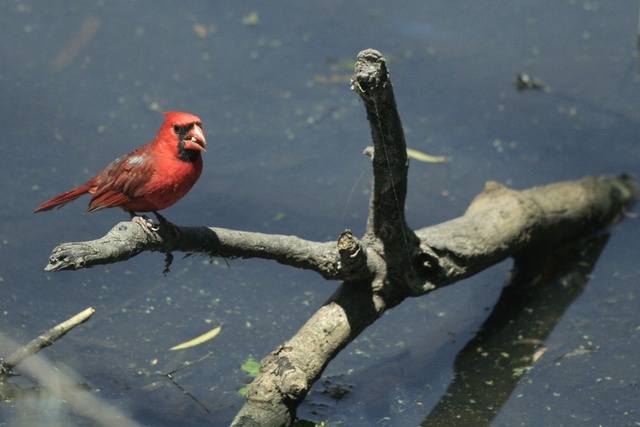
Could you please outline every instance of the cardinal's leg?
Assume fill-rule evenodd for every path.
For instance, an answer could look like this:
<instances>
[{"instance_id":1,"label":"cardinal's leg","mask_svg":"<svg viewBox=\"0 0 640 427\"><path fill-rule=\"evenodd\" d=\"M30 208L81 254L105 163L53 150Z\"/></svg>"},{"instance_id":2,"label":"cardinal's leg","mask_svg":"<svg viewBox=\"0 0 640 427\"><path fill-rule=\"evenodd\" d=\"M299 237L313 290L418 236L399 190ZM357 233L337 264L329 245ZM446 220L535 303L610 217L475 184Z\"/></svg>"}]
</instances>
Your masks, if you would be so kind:
<instances>
[{"instance_id":1,"label":"cardinal's leg","mask_svg":"<svg viewBox=\"0 0 640 427\"><path fill-rule=\"evenodd\" d=\"M177 226L169 221L163 216L156 211L153 211L154 216L155 215L159 222L159 227L170 227L176 235L179 235L179 231Z\"/></svg>"}]
</instances>

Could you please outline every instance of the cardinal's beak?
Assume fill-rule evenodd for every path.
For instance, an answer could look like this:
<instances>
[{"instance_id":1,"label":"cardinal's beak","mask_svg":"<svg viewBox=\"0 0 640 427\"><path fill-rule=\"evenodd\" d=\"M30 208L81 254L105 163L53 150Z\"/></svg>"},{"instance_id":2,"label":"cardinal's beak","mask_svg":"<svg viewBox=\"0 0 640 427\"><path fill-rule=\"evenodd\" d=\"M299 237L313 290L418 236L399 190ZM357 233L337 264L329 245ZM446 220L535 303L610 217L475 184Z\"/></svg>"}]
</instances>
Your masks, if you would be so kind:
<instances>
[{"instance_id":1,"label":"cardinal's beak","mask_svg":"<svg viewBox=\"0 0 640 427\"><path fill-rule=\"evenodd\" d=\"M194 124L192 129L187 133L187 136L184 141L184 148L190 150L206 151L205 147L206 145L206 141L203 130L198 124Z\"/></svg>"}]
</instances>

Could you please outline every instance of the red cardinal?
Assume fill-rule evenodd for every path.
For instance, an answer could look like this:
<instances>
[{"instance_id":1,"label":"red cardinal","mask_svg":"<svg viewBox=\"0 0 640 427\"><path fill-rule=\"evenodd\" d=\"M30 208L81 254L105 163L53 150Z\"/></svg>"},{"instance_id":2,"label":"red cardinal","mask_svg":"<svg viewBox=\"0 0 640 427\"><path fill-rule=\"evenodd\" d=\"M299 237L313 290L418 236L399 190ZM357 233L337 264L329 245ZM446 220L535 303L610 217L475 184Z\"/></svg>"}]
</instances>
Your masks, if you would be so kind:
<instances>
[{"instance_id":1,"label":"red cardinal","mask_svg":"<svg viewBox=\"0 0 640 427\"><path fill-rule=\"evenodd\" d=\"M181 112L164 112L166 118L154 140L132 152L113 161L100 173L80 187L59 195L37 207L34 213L60 207L87 193L93 194L87 209L87 213L106 208L120 207L134 217L136 212L154 212L160 220L164 219L156 212L172 205L182 198L192 187L201 175L203 163L201 153L205 148L206 143L200 119L193 115Z\"/></svg>"}]
</instances>

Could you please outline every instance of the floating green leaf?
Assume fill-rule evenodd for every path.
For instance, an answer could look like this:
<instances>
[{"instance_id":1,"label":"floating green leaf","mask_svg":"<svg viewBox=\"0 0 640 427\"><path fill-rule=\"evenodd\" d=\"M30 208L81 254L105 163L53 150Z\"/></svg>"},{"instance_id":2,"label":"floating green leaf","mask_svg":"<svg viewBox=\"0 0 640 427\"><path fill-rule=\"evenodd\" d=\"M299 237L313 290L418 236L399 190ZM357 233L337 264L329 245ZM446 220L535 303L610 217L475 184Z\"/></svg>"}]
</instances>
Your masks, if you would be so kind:
<instances>
[{"instance_id":1,"label":"floating green leaf","mask_svg":"<svg viewBox=\"0 0 640 427\"><path fill-rule=\"evenodd\" d=\"M259 371L260 365L253 357L249 357L245 363L241 365L241 369L251 377L253 378L256 377ZM247 387L246 385L238 389L238 393L242 396L246 396L247 391Z\"/></svg>"},{"instance_id":2,"label":"floating green leaf","mask_svg":"<svg viewBox=\"0 0 640 427\"><path fill-rule=\"evenodd\" d=\"M247 386L244 386L239 389L238 390L238 394L240 394L242 396L246 396L247 390Z\"/></svg>"},{"instance_id":3,"label":"floating green leaf","mask_svg":"<svg viewBox=\"0 0 640 427\"><path fill-rule=\"evenodd\" d=\"M252 358L254 357L249 357L246 362L242 365L241 364L241 369L245 372L250 376L253 377L257 376L260 366L260 364Z\"/></svg>"}]
</instances>

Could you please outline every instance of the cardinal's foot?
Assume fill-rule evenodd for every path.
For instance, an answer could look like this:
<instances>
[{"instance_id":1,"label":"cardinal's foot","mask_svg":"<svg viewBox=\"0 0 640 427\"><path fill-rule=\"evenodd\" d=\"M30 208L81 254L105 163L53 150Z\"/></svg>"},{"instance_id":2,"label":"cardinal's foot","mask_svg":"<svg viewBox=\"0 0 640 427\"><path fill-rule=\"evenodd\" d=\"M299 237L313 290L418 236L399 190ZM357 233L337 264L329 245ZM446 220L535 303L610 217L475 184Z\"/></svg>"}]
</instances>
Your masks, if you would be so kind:
<instances>
[{"instance_id":1,"label":"cardinal's foot","mask_svg":"<svg viewBox=\"0 0 640 427\"><path fill-rule=\"evenodd\" d=\"M147 234L153 235L155 233L160 229L159 225L154 223L152 219L146 216L132 216L131 220L141 225Z\"/></svg>"}]
</instances>

